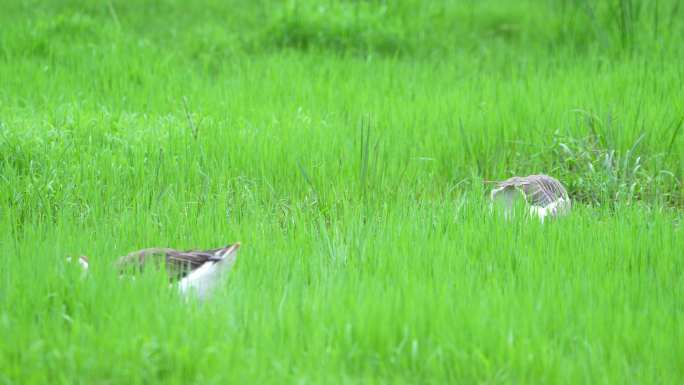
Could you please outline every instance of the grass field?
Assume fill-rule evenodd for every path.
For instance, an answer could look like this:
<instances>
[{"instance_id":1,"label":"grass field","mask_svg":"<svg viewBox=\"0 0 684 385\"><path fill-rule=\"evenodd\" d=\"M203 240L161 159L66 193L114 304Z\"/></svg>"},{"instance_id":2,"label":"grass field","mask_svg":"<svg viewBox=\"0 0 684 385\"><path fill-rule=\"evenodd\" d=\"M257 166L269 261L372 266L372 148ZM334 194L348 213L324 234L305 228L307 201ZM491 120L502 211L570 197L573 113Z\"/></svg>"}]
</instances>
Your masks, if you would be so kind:
<instances>
[{"instance_id":1,"label":"grass field","mask_svg":"<svg viewBox=\"0 0 684 385\"><path fill-rule=\"evenodd\" d=\"M684 44L684 11L677 0L535 1L211 1L9 1L0 9L0 384L151 384L684 384L684 189ZM147 246L212 247L242 241L238 262L224 287L207 303L186 303L153 271L134 281L120 281L110 265L118 255ZM489 216L487 180L534 173L552 174L565 183L574 202L572 215L546 223ZM81 253L91 257L91 273L86 278L63 258Z\"/></svg>"}]
</instances>

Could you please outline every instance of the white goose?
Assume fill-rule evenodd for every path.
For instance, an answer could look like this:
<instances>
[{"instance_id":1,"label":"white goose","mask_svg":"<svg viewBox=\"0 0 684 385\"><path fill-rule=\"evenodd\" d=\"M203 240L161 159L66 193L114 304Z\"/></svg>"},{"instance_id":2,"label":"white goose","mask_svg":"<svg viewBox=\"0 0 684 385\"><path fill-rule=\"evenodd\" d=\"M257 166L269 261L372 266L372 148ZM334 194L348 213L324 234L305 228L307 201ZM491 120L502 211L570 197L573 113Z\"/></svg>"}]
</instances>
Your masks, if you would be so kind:
<instances>
[{"instance_id":1,"label":"white goose","mask_svg":"<svg viewBox=\"0 0 684 385\"><path fill-rule=\"evenodd\" d=\"M140 272L146 265L151 264L157 267L164 266L172 283L177 282L178 289L184 295L195 295L200 299L206 299L221 280L231 269L237 258L237 252L240 247L240 242L232 245L220 248L207 250L193 250L183 251L167 248L150 248L132 252L117 259L115 265L121 274ZM78 262L85 272L89 267L87 256L81 256ZM67 257L67 261L71 262L71 258Z\"/></svg>"},{"instance_id":2,"label":"white goose","mask_svg":"<svg viewBox=\"0 0 684 385\"><path fill-rule=\"evenodd\" d=\"M547 216L555 217L569 213L571 206L571 201L565 188L559 180L547 175L539 174L522 177L517 176L501 181L486 181L489 183L496 183L490 194L492 204L496 202L503 202L505 206L505 216L510 216L514 201L522 196L529 207L530 214L539 217L542 223Z\"/></svg>"}]
</instances>

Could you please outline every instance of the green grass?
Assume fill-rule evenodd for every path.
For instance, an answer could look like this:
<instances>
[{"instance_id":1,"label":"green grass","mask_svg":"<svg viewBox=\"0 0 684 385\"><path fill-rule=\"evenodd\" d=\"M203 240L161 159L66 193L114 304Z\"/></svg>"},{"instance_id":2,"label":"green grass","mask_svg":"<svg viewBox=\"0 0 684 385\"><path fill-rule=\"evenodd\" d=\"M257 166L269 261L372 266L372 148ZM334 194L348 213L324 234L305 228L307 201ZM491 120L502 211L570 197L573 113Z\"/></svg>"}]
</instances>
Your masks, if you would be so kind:
<instances>
[{"instance_id":1,"label":"green grass","mask_svg":"<svg viewBox=\"0 0 684 385\"><path fill-rule=\"evenodd\" d=\"M677 2L467 1L213 2L208 0L192 5L181 2L7 2L0 13L0 330L0 384L147 383L184 384L240 383L485 384L681 384L684 377L684 235L682 230L684 161L683 21ZM117 256L145 246L213 247L242 240L238 262L224 288L207 304L186 303L153 271L134 281L120 281L110 265ZM563 180L575 202L571 216L547 223L490 217L484 180L541 172ZM65 255L91 255L91 274L83 279Z\"/></svg>"}]
</instances>

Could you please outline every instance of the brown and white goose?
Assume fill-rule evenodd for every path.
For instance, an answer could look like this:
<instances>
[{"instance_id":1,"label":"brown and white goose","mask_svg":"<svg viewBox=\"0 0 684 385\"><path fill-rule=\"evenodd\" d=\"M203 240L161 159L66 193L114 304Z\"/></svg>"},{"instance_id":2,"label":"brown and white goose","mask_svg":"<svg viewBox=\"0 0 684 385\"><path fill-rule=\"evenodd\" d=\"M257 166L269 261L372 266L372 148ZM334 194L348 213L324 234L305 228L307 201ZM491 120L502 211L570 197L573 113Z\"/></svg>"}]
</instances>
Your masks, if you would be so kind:
<instances>
[{"instance_id":1,"label":"brown and white goose","mask_svg":"<svg viewBox=\"0 0 684 385\"><path fill-rule=\"evenodd\" d=\"M126 274L140 272L145 266L152 265L158 268L164 267L172 284L177 283L178 288L183 295L195 295L201 299L205 299L215 288L224 276L228 274L236 260L238 251L240 247L240 242L224 247L206 250L192 250L182 251L169 248L151 248L139 250L118 258L115 265L121 274ZM78 262L86 272L89 266L87 257L81 256Z\"/></svg>"},{"instance_id":2,"label":"brown and white goose","mask_svg":"<svg viewBox=\"0 0 684 385\"><path fill-rule=\"evenodd\" d=\"M542 174L536 174L523 177L516 176L502 181L493 181L488 183L497 183L490 193L491 203L500 202L504 203L506 216L509 216L513 205L516 199L522 197L529 207L530 214L537 216L543 222L546 216L555 217L569 213L571 206L571 202L569 197L567 191L560 181L550 176Z\"/></svg>"}]
</instances>

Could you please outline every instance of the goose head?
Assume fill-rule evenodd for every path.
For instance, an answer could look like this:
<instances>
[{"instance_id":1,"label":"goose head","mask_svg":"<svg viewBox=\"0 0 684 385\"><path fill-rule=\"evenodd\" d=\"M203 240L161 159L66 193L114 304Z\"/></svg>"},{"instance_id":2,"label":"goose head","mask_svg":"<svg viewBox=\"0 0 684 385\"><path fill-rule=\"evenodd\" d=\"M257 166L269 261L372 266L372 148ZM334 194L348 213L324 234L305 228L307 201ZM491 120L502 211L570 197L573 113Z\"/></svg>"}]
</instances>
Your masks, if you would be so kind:
<instances>
[{"instance_id":1,"label":"goose head","mask_svg":"<svg viewBox=\"0 0 684 385\"><path fill-rule=\"evenodd\" d=\"M78 261L79 265L83 271L88 271L89 267L89 260L87 256L83 255L82 255L78 257ZM74 260L71 256L67 256L66 259L67 263L73 263L73 259Z\"/></svg>"}]
</instances>

